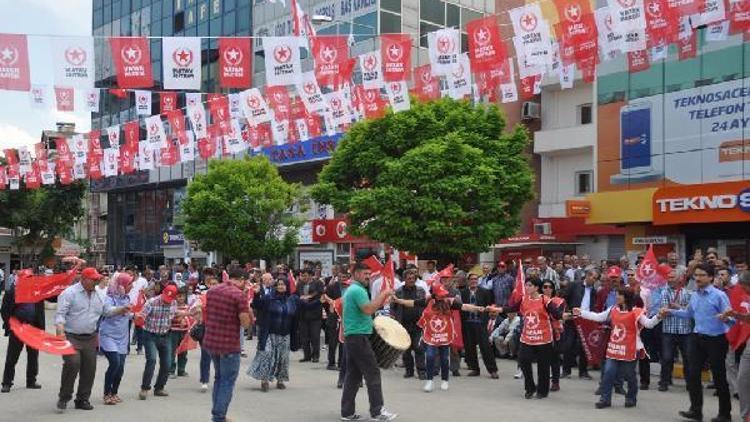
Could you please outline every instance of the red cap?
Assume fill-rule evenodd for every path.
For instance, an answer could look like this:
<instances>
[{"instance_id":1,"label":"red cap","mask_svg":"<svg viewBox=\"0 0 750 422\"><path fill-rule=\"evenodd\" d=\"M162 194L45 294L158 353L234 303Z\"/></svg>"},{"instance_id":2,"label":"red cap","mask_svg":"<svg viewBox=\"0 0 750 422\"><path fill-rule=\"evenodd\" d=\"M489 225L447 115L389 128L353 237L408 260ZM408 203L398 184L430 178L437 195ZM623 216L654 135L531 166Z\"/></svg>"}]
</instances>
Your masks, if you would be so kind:
<instances>
[{"instance_id":1,"label":"red cap","mask_svg":"<svg viewBox=\"0 0 750 422\"><path fill-rule=\"evenodd\" d=\"M172 284L170 284L164 288L161 294L161 297L162 301L168 304L172 303L175 298L176 298L178 290L176 286Z\"/></svg>"},{"instance_id":2,"label":"red cap","mask_svg":"<svg viewBox=\"0 0 750 422\"><path fill-rule=\"evenodd\" d=\"M610 266L607 272L607 277L620 278L622 275L622 271L620 267L616 266Z\"/></svg>"},{"instance_id":3,"label":"red cap","mask_svg":"<svg viewBox=\"0 0 750 422\"><path fill-rule=\"evenodd\" d=\"M103 278L105 276L103 276L93 267L85 267L81 272L81 276L84 278L92 280L99 280Z\"/></svg>"},{"instance_id":4,"label":"red cap","mask_svg":"<svg viewBox=\"0 0 750 422\"><path fill-rule=\"evenodd\" d=\"M447 297L449 294L448 290L441 284L439 283L434 283L432 289L432 295L437 299L441 299Z\"/></svg>"}]
</instances>

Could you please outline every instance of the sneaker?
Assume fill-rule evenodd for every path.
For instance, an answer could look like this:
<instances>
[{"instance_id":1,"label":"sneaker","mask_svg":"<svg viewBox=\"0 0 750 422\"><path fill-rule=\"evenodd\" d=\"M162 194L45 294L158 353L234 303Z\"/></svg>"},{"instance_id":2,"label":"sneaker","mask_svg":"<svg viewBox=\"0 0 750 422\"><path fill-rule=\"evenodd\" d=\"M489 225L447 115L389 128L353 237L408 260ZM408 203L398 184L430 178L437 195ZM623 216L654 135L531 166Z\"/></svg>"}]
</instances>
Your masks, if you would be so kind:
<instances>
[{"instance_id":1,"label":"sneaker","mask_svg":"<svg viewBox=\"0 0 750 422\"><path fill-rule=\"evenodd\" d=\"M146 400L148 395L148 390L141 390L138 395L138 398L141 400Z\"/></svg>"},{"instance_id":2,"label":"sneaker","mask_svg":"<svg viewBox=\"0 0 750 422\"><path fill-rule=\"evenodd\" d=\"M31 382L33 383L27 383L26 388L29 389L41 389L42 387L41 385L35 382Z\"/></svg>"},{"instance_id":3,"label":"sneaker","mask_svg":"<svg viewBox=\"0 0 750 422\"><path fill-rule=\"evenodd\" d=\"M286 389L286 387L284 383L280 381L278 382L277 383L277 389L282 390Z\"/></svg>"},{"instance_id":4,"label":"sneaker","mask_svg":"<svg viewBox=\"0 0 750 422\"><path fill-rule=\"evenodd\" d=\"M523 377L523 372L519 369L518 369L514 376L514 379L522 379Z\"/></svg>"},{"instance_id":5,"label":"sneaker","mask_svg":"<svg viewBox=\"0 0 750 422\"><path fill-rule=\"evenodd\" d=\"M434 387L433 381L432 380L428 380L425 384L423 388L423 391L428 393L433 391Z\"/></svg>"},{"instance_id":6,"label":"sneaker","mask_svg":"<svg viewBox=\"0 0 750 422\"><path fill-rule=\"evenodd\" d=\"M624 406L626 408L631 408L636 407L637 403L635 400L626 400Z\"/></svg>"},{"instance_id":7,"label":"sneaker","mask_svg":"<svg viewBox=\"0 0 750 422\"><path fill-rule=\"evenodd\" d=\"M382 422L386 422L395 420L396 419L398 415L394 413L392 413L388 412L384 407L380 409L380 414L371 418L372 421Z\"/></svg>"},{"instance_id":8,"label":"sneaker","mask_svg":"<svg viewBox=\"0 0 750 422\"><path fill-rule=\"evenodd\" d=\"M353 414L353 415L342 417L339 419L342 421L360 421L364 419L358 414Z\"/></svg>"},{"instance_id":9,"label":"sneaker","mask_svg":"<svg viewBox=\"0 0 750 422\"><path fill-rule=\"evenodd\" d=\"M170 395L164 390L154 390L154 396L159 397L166 397Z\"/></svg>"},{"instance_id":10,"label":"sneaker","mask_svg":"<svg viewBox=\"0 0 750 422\"><path fill-rule=\"evenodd\" d=\"M9 393L11 390L11 385L2 385L1 389L0 387L0 392L5 393Z\"/></svg>"},{"instance_id":11,"label":"sneaker","mask_svg":"<svg viewBox=\"0 0 750 422\"><path fill-rule=\"evenodd\" d=\"M442 381L441 384L440 389L443 391L447 391L449 389L449 385L448 381Z\"/></svg>"},{"instance_id":12,"label":"sneaker","mask_svg":"<svg viewBox=\"0 0 750 422\"><path fill-rule=\"evenodd\" d=\"M178 377L188 377L188 373L186 372L178 372Z\"/></svg>"},{"instance_id":13,"label":"sneaker","mask_svg":"<svg viewBox=\"0 0 750 422\"><path fill-rule=\"evenodd\" d=\"M209 387L208 384L204 383L205 384L201 384L200 389L201 392L203 393L207 392Z\"/></svg>"},{"instance_id":14,"label":"sneaker","mask_svg":"<svg viewBox=\"0 0 750 422\"><path fill-rule=\"evenodd\" d=\"M660 384L658 387L658 391L663 392L669 391L667 390L669 389L668 385L664 385Z\"/></svg>"},{"instance_id":15,"label":"sneaker","mask_svg":"<svg viewBox=\"0 0 750 422\"><path fill-rule=\"evenodd\" d=\"M83 400L79 401L75 401L75 409L82 410L93 410L94 408L90 403L88 400Z\"/></svg>"},{"instance_id":16,"label":"sneaker","mask_svg":"<svg viewBox=\"0 0 750 422\"><path fill-rule=\"evenodd\" d=\"M595 403L595 408L597 409L601 409L611 407L611 403L609 402L607 402L599 401Z\"/></svg>"},{"instance_id":17,"label":"sneaker","mask_svg":"<svg viewBox=\"0 0 750 422\"><path fill-rule=\"evenodd\" d=\"M66 410L67 406L67 401L59 400L56 405L56 412L58 413L62 413Z\"/></svg>"},{"instance_id":18,"label":"sneaker","mask_svg":"<svg viewBox=\"0 0 750 422\"><path fill-rule=\"evenodd\" d=\"M551 384L550 391L555 392L559 391L560 389L560 387L559 382L552 382Z\"/></svg>"}]
</instances>

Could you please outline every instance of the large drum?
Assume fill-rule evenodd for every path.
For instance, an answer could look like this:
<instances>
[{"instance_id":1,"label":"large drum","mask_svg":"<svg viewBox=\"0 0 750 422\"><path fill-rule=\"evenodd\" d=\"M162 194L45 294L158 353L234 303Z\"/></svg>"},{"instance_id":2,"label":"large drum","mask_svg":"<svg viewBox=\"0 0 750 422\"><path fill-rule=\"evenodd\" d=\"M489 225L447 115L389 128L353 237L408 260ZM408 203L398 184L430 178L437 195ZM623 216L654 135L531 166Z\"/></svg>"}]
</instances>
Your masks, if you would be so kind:
<instances>
[{"instance_id":1,"label":"large drum","mask_svg":"<svg viewBox=\"0 0 750 422\"><path fill-rule=\"evenodd\" d=\"M378 366L383 369L387 369L391 367L403 352L409 348L411 344L411 339L405 328L397 321L391 318L383 316L379 316L374 319L374 331L370 338L371 344L375 354Z\"/></svg>"}]
</instances>

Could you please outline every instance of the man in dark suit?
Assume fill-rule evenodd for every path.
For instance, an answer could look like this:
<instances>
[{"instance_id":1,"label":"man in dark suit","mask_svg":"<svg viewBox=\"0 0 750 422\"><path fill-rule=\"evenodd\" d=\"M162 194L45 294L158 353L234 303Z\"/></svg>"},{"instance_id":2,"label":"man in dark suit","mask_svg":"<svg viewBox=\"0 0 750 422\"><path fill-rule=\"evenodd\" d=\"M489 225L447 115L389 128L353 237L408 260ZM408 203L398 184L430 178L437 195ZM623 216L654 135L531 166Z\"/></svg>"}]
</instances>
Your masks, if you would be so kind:
<instances>
[{"instance_id":1,"label":"man in dark suit","mask_svg":"<svg viewBox=\"0 0 750 422\"><path fill-rule=\"evenodd\" d=\"M0 310L4 324L5 334L9 338L1 389L4 394L10 392L15 376L15 368L24 346L27 353L26 387L30 389L38 389L42 387L36 382L38 373L38 360L39 352L20 341L10 329L10 318L15 316L20 322L30 324L35 327L44 330L45 326L45 319L44 300L36 303L29 303L19 304L15 302L15 284L9 286L4 296Z\"/></svg>"},{"instance_id":2,"label":"man in dark suit","mask_svg":"<svg viewBox=\"0 0 750 422\"><path fill-rule=\"evenodd\" d=\"M564 323L563 346L564 353L563 370L562 377L569 377L572 369L576 364L576 358L578 361L579 378L590 380L591 376L588 373L587 367L588 363L582 344L574 323L571 319ZM596 302L597 290L595 285L600 276L599 271L593 268L586 271L583 281L575 281L570 283L565 299L569 309L578 308L590 310L594 310Z\"/></svg>"},{"instance_id":3,"label":"man in dark suit","mask_svg":"<svg viewBox=\"0 0 750 422\"><path fill-rule=\"evenodd\" d=\"M297 293L300 297L299 334L301 345L304 352L304 358L299 362L304 362L311 361L315 363L319 362L320 350L320 338L322 323L322 304L320 299L324 291L324 285L322 281L312 278L312 270L304 269L300 273L300 279L297 285Z\"/></svg>"},{"instance_id":4,"label":"man in dark suit","mask_svg":"<svg viewBox=\"0 0 750 422\"><path fill-rule=\"evenodd\" d=\"M476 376L480 374L477 352L477 346L479 347L485 367L493 380L498 378L494 352L489 340L488 325L488 312L468 312L462 311L461 316L465 355L467 365L471 371L467 376ZM469 274L467 288L461 289L461 297L462 303L485 307L494 304L494 295L488 290L478 288L478 274Z\"/></svg>"}]
</instances>

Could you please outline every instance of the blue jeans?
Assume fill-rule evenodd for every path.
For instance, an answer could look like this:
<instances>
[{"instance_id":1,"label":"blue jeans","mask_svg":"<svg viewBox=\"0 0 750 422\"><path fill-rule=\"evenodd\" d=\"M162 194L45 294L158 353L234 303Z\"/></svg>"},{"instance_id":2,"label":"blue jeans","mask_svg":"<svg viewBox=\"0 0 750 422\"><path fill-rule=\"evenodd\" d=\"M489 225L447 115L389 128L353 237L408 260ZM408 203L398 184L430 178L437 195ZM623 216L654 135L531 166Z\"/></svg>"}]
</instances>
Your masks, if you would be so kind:
<instances>
[{"instance_id":1,"label":"blue jeans","mask_svg":"<svg viewBox=\"0 0 750 422\"><path fill-rule=\"evenodd\" d=\"M212 393L212 418L213 422L224 422L229 405L231 401L236 380L238 376L240 363L240 353L232 353L223 355L212 355L211 357L214 365L215 373L214 383Z\"/></svg>"},{"instance_id":2,"label":"blue jeans","mask_svg":"<svg viewBox=\"0 0 750 422\"><path fill-rule=\"evenodd\" d=\"M661 360L660 385L668 386L672 380L672 375L675 358L675 350L679 349L682 360L685 377L687 379L688 366L687 353L688 346L690 335L686 334L682 335L678 334L663 333L661 344Z\"/></svg>"},{"instance_id":3,"label":"blue jeans","mask_svg":"<svg viewBox=\"0 0 750 422\"><path fill-rule=\"evenodd\" d=\"M169 333L161 335L144 330L143 337L146 359L146 363L143 374L141 389L147 391L151 389L151 385L156 365L157 357L159 361L159 371L153 388L158 391L163 390L168 379L168 375L172 360L172 350Z\"/></svg>"},{"instance_id":4,"label":"blue jeans","mask_svg":"<svg viewBox=\"0 0 750 422\"><path fill-rule=\"evenodd\" d=\"M444 382L449 380L449 366L450 346L436 346L426 345L426 365L427 379L432 380L435 374L435 359L439 354L440 364L441 378Z\"/></svg>"},{"instance_id":5,"label":"blue jeans","mask_svg":"<svg viewBox=\"0 0 750 422\"><path fill-rule=\"evenodd\" d=\"M635 403L637 398L638 384L636 373L637 360L631 361L623 361L611 359L607 359L604 365L602 381L600 401L606 403L611 403L612 391L616 380L623 380L627 383L626 402L630 402Z\"/></svg>"},{"instance_id":6,"label":"blue jeans","mask_svg":"<svg viewBox=\"0 0 750 422\"><path fill-rule=\"evenodd\" d=\"M202 384L208 384L210 375L211 360L211 356L209 352L201 345L200 367L200 371L199 382Z\"/></svg>"},{"instance_id":7,"label":"blue jeans","mask_svg":"<svg viewBox=\"0 0 750 422\"><path fill-rule=\"evenodd\" d=\"M109 365L105 373L104 388L104 395L117 395L119 387L124 371L124 367L127 354L121 354L115 351L105 351L104 354L108 361Z\"/></svg>"}]
</instances>

